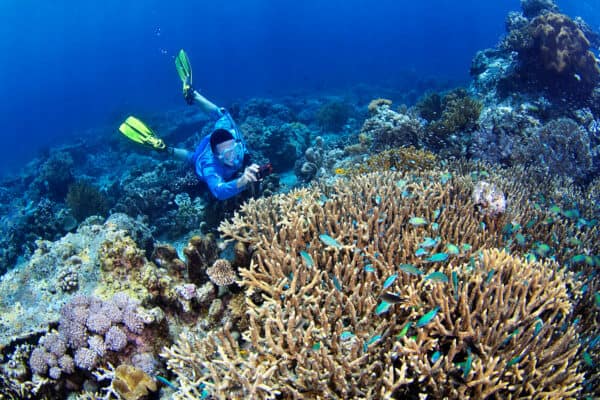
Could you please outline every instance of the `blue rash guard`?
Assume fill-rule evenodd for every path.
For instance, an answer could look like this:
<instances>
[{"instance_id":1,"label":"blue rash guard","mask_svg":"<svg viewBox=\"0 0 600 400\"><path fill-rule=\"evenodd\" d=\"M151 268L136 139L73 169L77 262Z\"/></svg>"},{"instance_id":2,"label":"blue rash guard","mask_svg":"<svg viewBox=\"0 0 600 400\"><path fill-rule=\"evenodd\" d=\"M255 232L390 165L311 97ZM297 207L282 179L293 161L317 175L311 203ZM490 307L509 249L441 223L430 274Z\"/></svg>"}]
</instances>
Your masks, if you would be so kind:
<instances>
[{"instance_id":1,"label":"blue rash guard","mask_svg":"<svg viewBox=\"0 0 600 400\"><path fill-rule=\"evenodd\" d=\"M213 195L219 200L224 200L232 197L243 191L246 187L237 187L237 179L230 179L241 169L242 164L237 165L232 167L224 164L213 154L210 144L210 134L204 137L200 142L195 151L188 160L194 167L195 172L200 181L205 182ZM239 131L232 118L226 110L220 109L216 115L220 118L215 122L214 130L219 129L225 129L231 132L235 140L241 142L243 146L244 154L246 154L246 147Z\"/></svg>"}]
</instances>

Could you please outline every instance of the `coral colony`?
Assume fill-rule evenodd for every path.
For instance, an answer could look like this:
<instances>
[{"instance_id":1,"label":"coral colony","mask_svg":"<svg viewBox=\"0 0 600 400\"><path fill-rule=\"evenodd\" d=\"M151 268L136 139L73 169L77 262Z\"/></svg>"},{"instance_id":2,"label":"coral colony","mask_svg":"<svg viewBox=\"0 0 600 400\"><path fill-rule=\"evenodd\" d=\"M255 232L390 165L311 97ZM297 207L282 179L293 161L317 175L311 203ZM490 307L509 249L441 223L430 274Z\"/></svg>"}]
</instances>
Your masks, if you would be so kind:
<instances>
[{"instance_id":1,"label":"coral colony","mask_svg":"<svg viewBox=\"0 0 600 400\"><path fill-rule=\"evenodd\" d=\"M57 149L30 164L20 179L0 184L0 266L0 398L13 399L506 399L580 399L600 397L600 71L591 49L600 46L600 36L582 21L563 14L551 0L522 0L522 11L508 14L505 34L497 47L477 52L471 67L472 82L468 88L431 87L415 102L399 92L385 100L376 89L361 88L361 96L287 97L279 100L252 99L232 110L257 163L271 161L274 172L247 194L227 202L214 202L182 166L157 154L137 153L114 139L109 151L85 152L78 145ZM189 123L183 114L178 121L157 115L156 124L170 132ZM212 128L209 122L200 132L180 141L181 147L191 147Z\"/></svg>"}]
</instances>

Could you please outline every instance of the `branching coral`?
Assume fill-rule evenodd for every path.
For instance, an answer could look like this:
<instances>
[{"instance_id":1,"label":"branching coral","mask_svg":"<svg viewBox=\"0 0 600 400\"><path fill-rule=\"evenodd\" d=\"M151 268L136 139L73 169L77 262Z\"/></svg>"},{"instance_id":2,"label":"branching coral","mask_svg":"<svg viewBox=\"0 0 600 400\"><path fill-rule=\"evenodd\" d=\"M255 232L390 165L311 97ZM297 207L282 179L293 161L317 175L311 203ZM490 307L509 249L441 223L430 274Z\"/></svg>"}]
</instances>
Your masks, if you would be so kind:
<instances>
[{"instance_id":1,"label":"branching coral","mask_svg":"<svg viewBox=\"0 0 600 400\"><path fill-rule=\"evenodd\" d=\"M470 196L474 178L467 174L450 174L431 170L417 174L380 172L340 180L336 186L315 187L246 203L238 214L219 228L225 235L255 248L251 266L240 270L248 307L249 326L242 334L242 345L231 335L229 326L206 338L182 337L177 344L162 352L182 385L177 398L198 398L203 388L216 397L289 398L416 398L420 395L438 398L531 397L575 397L581 390L582 375L579 371L577 327L571 324L573 303L568 294L578 287L555 261L529 262L524 260L526 249L535 249L546 234L566 241L567 224L543 225L544 211L536 209L518 183L503 182L502 190L513 195L514 202L501 216L486 216L477 212ZM523 246L507 237L506 222L520 225L528 237ZM563 263L566 252L557 243L553 258ZM510 250L511 254L496 249L500 246Z\"/></svg>"}]
</instances>

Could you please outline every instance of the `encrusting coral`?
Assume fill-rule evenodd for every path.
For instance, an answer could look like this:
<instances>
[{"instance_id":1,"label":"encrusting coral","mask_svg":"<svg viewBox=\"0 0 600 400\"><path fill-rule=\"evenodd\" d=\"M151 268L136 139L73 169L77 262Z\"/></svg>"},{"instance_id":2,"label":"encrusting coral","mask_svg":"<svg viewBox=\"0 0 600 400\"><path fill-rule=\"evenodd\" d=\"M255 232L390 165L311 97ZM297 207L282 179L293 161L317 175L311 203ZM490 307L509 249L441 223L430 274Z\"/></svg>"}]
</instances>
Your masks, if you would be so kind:
<instances>
[{"instance_id":1,"label":"encrusting coral","mask_svg":"<svg viewBox=\"0 0 600 400\"><path fill-rule=\"evenodd\" d=\"M548 223L548 210L539 209L519 183L487 176L511 197L505 213L490 215L478 212L471 198L472 185L485 174L461 173L432 170L417 173L381 172L339 179L334 187L323 185L246 203L239 213L219 227L223 235L255 249L250 266L239 270L245 290L249 325L238 342L228 325L205 338L182 336L176 344L162 351L170 369L177 375L180 388L175 398L194 399L206 394L226 398L416 398L421 395L436 398L510 398L525 397L574 398L582 391L577 324L572 324L574 300L569 294L582 292L571 274L559 265L568 261L571 250L561 246L569 240L572 221ZM592 234L583 240L597 253L599 245ZM515 239L516 232L527 238L523 241ZM544 240L553 246L543 247Z\"/></svg>"}]
</instances>

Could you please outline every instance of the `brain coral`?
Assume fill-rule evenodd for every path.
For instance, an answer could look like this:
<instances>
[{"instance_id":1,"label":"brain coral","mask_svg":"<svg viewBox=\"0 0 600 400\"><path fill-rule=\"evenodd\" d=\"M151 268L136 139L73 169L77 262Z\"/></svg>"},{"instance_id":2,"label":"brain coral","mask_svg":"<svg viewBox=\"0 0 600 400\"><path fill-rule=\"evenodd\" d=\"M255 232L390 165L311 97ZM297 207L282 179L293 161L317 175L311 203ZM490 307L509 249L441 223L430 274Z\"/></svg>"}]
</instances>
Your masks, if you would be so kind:
<instances>
[{"instance_id":1,"label":"brain coral","mask_svg":"<svg viewBox=\"0 0 600 400\"><path fill-rule=\"evenodd\" d=\"M239 270L246 293L248 327L242 333L242 346L231 333L230 325L203 339L185 336L163 353L181 386L175 398L200 398L203 390L221 398L512 398L529 397L568 398L580 395L583 376L577 356L580 344L573 320L573 302L568 293L577 289L571 275L558 265L570 255L565 242L572 224L566 221L549 228L547 215L525 197L527 192L513 182L500 183L501 189L512 196L505 213L494 218L478 213L471 200L472 178L469 173L426 172L419 174L380 172L340 179L335 186L318 186L245 203L240 212L219 227L225 235L255 248L251 265ZM553 238L552 257L533 257L542 242L550 243L549 235ZM512 230L524 234L525 240L507 239Z\"/></svg>"}]
</instances>

